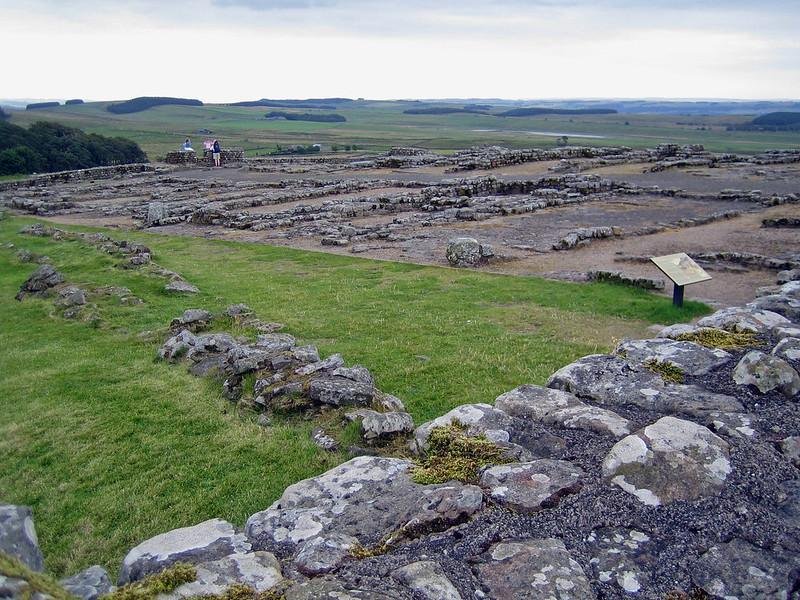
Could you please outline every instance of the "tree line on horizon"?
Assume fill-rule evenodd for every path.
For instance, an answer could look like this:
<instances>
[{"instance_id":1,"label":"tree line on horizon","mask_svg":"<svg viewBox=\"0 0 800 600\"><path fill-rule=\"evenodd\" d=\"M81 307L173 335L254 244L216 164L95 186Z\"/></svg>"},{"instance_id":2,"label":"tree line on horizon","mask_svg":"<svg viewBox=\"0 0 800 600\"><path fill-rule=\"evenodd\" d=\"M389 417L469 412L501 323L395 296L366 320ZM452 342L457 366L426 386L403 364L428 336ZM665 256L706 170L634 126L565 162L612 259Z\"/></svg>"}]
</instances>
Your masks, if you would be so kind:
<instances>
[{"instance_id":1,"label":"tree line on horizon","mask_svg":"<svg viewBox=\"0 0 800 600\"><path fill-rule=\"evenodd\" d=\"M96 134L88 134L78 129L67 127L58 123L41 121L33 124L27 129L0 120L0 175L10 175L49 172L142 162L147 162L147 156L135 142L121 137L112 138Z\"/></svg>"}]
</instances>

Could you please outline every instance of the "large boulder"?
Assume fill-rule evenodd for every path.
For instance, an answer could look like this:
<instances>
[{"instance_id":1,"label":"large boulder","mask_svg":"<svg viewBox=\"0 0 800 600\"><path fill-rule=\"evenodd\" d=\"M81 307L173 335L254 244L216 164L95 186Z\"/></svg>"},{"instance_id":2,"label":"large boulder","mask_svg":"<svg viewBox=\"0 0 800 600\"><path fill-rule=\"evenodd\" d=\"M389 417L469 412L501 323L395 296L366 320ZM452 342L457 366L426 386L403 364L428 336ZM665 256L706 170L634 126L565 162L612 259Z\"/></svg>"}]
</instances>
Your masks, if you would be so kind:
<instances>
[{"instance_id":1,"label":"large boulder","mask_svg":"<svg viewBox=\"0 0 800 600\"><path fill-rule=\"evenodd\" d=\"M800 375L790 364L778 357L769 355L759 351L754 350L747 353L739 362L733 372L733 379L737 385L754 385L762 394L776 389L786 396L792 397L800 392Z\"/></svg>"},{"instance_id":2,"label":"large boulder","mask_svg":"<svg viewBox=\"0 0 800 600\"><path fill-rule=\"evenodd\" d=\"M783 599L794 598L800 582L800 555L779 548L769 549L757 547L741 539L734 539L729 542L715 545L693 563L690 570L693 582L713 598L726 599Z\"/></svg>"},{"instance_id":3,"label":"large boulder","mask_svg":"<svg viewBox=\"0 0 800 600\"><path fill-rule=\"evenodd\" d=\"M220 559L231 554L250 552L251 546L243 534L237 533L233 525L221 519L211 519L196 525L177 529L158 535L143 542L130 550L123 560L118 582L119 586L141 579L152 573L158 572L175 563L180 562L196 564Z\"/></svg>"},{"instance_id":4,"label":"large boulder","mask_svg":"<svg viewBox=\"0 0 800 600\"><path fill-rule=\"evenodd\" d=\"M314 537L341 534L355 537L364 547L376 544L386 536L403 530L409 535L416 529L445 528L465 520L481 508L483 499L480 487L452 482L440 485L419 485L412 480L410 470L413 463L400 459L362 456L353 459L319 476L305 480L288 487L277 501L267 509L251 516L247 521L245 530L248 538L256 549L294 553L306 542Z\"/></svg>"},{"instance_id":5,"label":"large boulder","mask_svg":"<svg viewBox=\"0 0 800 600\"><path fill-rule=\"evenodd\" d=\"M476 266L486 262L494 253L491 246L480 244L476 239L471 238L462 237L449 240L446 249L446 258L451 265L462 267L467 266Z\"/></svg>"},{"instance_id":6,"label":"large boulder","mask_svg":"<svg viewBox=\"0 0 800 600\"><path fill-rule=\"evenodd\" d=\"M693 385L673 384L666 383L659 375L645 368L634 367L622 358L608 355L589 355L564 367L552 375L547 383L548 387L563 390L606 406L624 406L630 404L646 409L665 413L690 415L696 417L704 417L713 412L743 412L743 405L732 396L712 393Z\"/></svg>"},{"instance_id":7,"label":"large boulder","mask_svg":"<svg viewBox=\"0 0 800 600\"><path fill-rule=\"evenodd\" d=\"M27 294L42 294L52 287L64 282L64 276L52 266L48 264L43 264L37 268L34 272L22 285L19 292L16 297L17 300L22 300Z\"/></svg>"},{"instance_id":8,"label":"large boulder","mask_svg":"<svg viewBox=\"0 0 800 600\"><path fill-rule=\"evenodd\" d=\"M566 461L558 460L543 459L535 461L492 466L482 473L480 480L481 487L488 489L489 495L494 502L518 511L531 512L555 506L561 497L578 491L582 486L585 474L581 469Z\"/></svg>"},{"instance_id":9,"label":"large boulder","mask_svg":"<svg viewBox=\"0 0 800 600\"><path fill-rule=\"evenodd\" d=\"M629 421L612 411L586 404L570 393L560 390L525 384L498 397L495 402L495 408L515 417L526 418L571 429L577 429L612 435L618 437L631 434L631 425Z\"/></svg>"},{"instance_id":10,"label":"large boulder","mask_svg":"<svg viewBox=\"0 0 800 600\"><path fill-rule=\"evenodd\" d=\"M10 505L0 505L0 551L16 558L29 568L35 571L42 571L44 567L44 561L39 545L30 508L26 506Z\"/></svg>"},{"instance_id":11,"label":"large boulder","mask_svg":"<svg viewBox=\"0 0 800 600\"><path fill-rule=\"evenodd\" d=\"M462 596L447 577L441 567L435 562L426 560L412 563L395 570L391 574L393 578L413 591L420 600L462 600Z\"/></svg>"},{"instance_id":12,"label":"large boulder","mask_svg":"<svg viewBox=\"0 0 800 600\"><path fill-rule=\"evenodd\" d=\"M671 339L660 338L658 339L632 340L624 341L617 346L615 353L631 363L643 365L651 361L662 363L668 363L677 367L686 375L702 376L723 366L732 360L732 356L724 350L708 348L692 342L671 340Z\"/></svg>"},{"instance_id":13,"label":"large boulder","mask_svg":"<svg viewBox=\"0 0 800 600\"><path fill-rule=\"evenodd\" d=\"M95 600L110 593L113 589L113 584L108 574L104 568L98 565L94 565L70 577L60 580L60 583L64 589L74 596L83 600Z\"/></svg>"},{"instance_id":14,"label":"large boulder","mask_svg":"<svg viewBox=\"0 0 800 600\"><path fill-rule=\"evenodd\" d=\"M690 500L718 494L731 470L728 444L705 427L692 422L670 417L663 417L654 423L614 444L602 463L603 476L647 505L657 506L679 500Z\"/></svg>"},{"instance_id":15,"label":"large boulder","mask_svg":"<svg viewBox=\"0 0 800 600\"><path fill-rule=\"evenodd\" d=\"M159 595L159 600L176 600L182 598L193 598L213 596L222 594L231 586L235 584L244 585L259 593L266 592L277 585L283 580L280 565L273 554L266 552L235 553L220 559L199 564L195 567L197 575L195 581L183 584L168 594Z\"/></svg>"},{"instance_id":16,"label":"large boulder","mask_svg":"<svg viewBox=\"0 0 800 600\"><path fill-rule=\"evenodd\" d=\"M553 538L496 543L489 548L482 563L477 566L476 571L488 598L492 600L552 600L588 600L596 597L580 565L572 558L561 540Z\"/></svg>"}]
</instances>

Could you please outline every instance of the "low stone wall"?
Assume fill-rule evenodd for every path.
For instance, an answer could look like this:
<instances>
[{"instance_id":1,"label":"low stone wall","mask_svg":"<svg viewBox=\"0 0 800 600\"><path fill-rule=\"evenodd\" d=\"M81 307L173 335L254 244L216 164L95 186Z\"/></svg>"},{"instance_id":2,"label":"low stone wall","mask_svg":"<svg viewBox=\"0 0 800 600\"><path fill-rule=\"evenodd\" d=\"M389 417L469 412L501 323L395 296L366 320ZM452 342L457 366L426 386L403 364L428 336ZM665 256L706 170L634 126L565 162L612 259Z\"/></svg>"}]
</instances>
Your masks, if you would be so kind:
<instances>
[{"instance_id":1,"label":"low stone wall","mask_svg":"<svg viewBox=\"0 0 800 600\"><path fill-rule=\"evenodd\" d=\"M59 183L66 183L89 180L102 179L108 179L124 175L154 172L155 166L144 163L134 163L130 164L96 167L85 169L58 172L35 175L25 180L0 182L0 192L10 190L31 187L44 186Z\"/></svg>"},{"instance_id":2,"label":"low stone wall","mask_svg":"<svg viewBox=\"0 0 800 600\"><path fill-rule=\"evenodd\" d=\"M168 152L164 159L167 164L180 165L191 165L214 166L213 153L211 150L203 150L203 155L201 159L195 151L183 152L185 151ZM243 148L221 148L221 164L236 163L241 163L245 160Z\"/></svg>"}]
</instances>

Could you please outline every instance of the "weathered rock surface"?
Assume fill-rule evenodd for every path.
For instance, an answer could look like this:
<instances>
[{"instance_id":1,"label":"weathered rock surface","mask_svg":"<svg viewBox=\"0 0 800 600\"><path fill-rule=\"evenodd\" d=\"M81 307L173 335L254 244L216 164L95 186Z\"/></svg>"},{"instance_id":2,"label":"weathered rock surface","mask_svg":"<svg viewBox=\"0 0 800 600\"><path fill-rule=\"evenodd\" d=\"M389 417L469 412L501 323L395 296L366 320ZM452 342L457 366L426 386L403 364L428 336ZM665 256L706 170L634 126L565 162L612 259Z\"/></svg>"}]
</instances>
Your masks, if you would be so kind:
<instances>
[{"instance_id":1,"label":"weathered rock surface","mask_svg":"<svg viewBox=\"0 0 800 600\"><path fill-rule=\"evenodd\" d=\"M185 281L180 280L176 281L173 281L167 284L164 289L168 292L183 293L190 294L194 294L199 293L199 289L195 286Z\"/></svg>"},{"instance_id":2,"label":"weathered rock surface","mask_svg":"<svg viewBox=\"0 0 800 600\"><path fill-rule=\"evenodd\" d=\"M348 560L352 560L351 550L359 545L358 540L351 536L335 533L330 535L313 537L302 545L295 559L295 564L300 572L309 576L313 576L331 572Z\"/></svg>"},{"instance_id":3,"label":"weathered rock surface","mask_svg":"<svg viewBox=\"0 0 800 600\"><path fill-rule=\"evenodd\" d=\"M724 350L707 348L697 343L660 338L643 340L625 340L616 347L615 353L631 363L643 365L649 361L666 362L678 367L685 374L696 376L702 376L723 366L732 360L732 356Z\"/></svg>"},{"instance_id":4,"label":"weathered rock surface","mask_svg":"<svg viewBox=\"0 0 800 600\"><path fill-rule=\"evenodd\" d=\"M149 539L130 550L123 561L118 581L119 586L138 580L150 574L161 570L177 562L183 562L196 564L220 559L231 554L248 552L252 548L243 534L237 533L232 524L220 519L211 519L193 526L176 529Z\"/></svg>"},{"instance_id":5,"label":"weathered rock surface","mask_svg":"<svg viewBox=\"0 0 800 600\"><path fill-rule=\"evenodd\" d=\"M772 312L780 315L795 323L800 323L800 299L783 294L763 296L757 299L747 305L760 310Z\"/></svg>"},{"instance_id":6,"label":"weathered rock surface","mask_svg":"<svg viewBox=\"0 0 800 600\"><path fill-rule=\"evenodd\" d=\"M590 355L564 367L551 376L547 383L548 387L570 392L581 398L586 398L603 405L614 406L635 405L645 409L666 413L685 414L700 417L707 416L709 412L743 412L743 406L736 398L727 395L712 393L693 385L668 384L658 375L646 369L633 368L628 362L618 357L607 355Z\"/></svg>"},{"instance_id":7,"label":"weathered rock surface","mask_svg":"<svg viewBox=\"0 0 800 600\"><path fill-rule=\"evenodd\" d=\"M781 451L796 467L800 467L800 435L796 436L790 436L782 440L779 445Z\"/></svg>"},{"instance_id":8,"label":"weathered rock surface","mask_svg":"<svg viewBox=\"0 0 800 600\"><path fill-rule=\"evenodd\" d=\"M167 212L164 203L160 202L150 202L147 207L147 213L144 226L149 227L160 224L160 222L167 218Z\"/></svg>"},{"instance_id":9,"label":"weathered rock surface","mask_svg":"<svg viewBox=\"0 0 800 600\"><path fill-rule=\"evenodd\" d=\"M716 545L703 554L691 567L692 577L695 584L714 598L729 599L793 598L800 580L800 555L777 548L773 549L759 548L741 539L735 539L730 542Z\"/></svg>"},{"instance_id":10,"label":"weathered rock surface","mask_svg":"<svg viewBox=\"0 0 800 600\"><path fill-rule=\"evenodd\" d=\"M208 327L213 319L213 314L209 311L202 309L187 309L180 317L173 319L170 325L170 329L177 331L183 329L187 329L193 332L196 332Z\"/></svg>"},{"instance_id":11,"label":"weathered rock surface","mask_svg":"<svg viewBox=\"0 0 800 600\"><path fill-rule=\"evenodd\" d=\"M515 542L500 542L490 547L485 557L486 562L478 565L476 569L478 577L492 600L505 600L513 598L517 600L588 600L596 597L580 565L572 558L561 540L550 538L526 540Z\"/></svg>"},{"instance_id":12,"label":"weathered rock surface","mask_svg":"<svg viewBox=\"0 0 800 600\"><path fill-rule=\"evenodd\" d=\"M95 600L110 593L113 589L113 584L108 574L104 568L98 565L94 565L70 577L60 580L60 584L71 594L83 600Z\"/></svg>"},{"instance_id":13,"label":"weathered rock surface","mask_svg":"<svg viewBox=\"0 0 800 600\"><path fill-rule=\"evenodd\" d=\"M68 308L70 307L86 305L87 301L86 291L76 286L69 286L58 290L58 298L55 305Z\"/></svg>"},{"instance_id":14,"label":"weathered rock surface","mask_svg":"<svg viewBox=\"0 0 800 600\"><path fill-rule=\"evenodd\" d=\"M0 505L0 551L16 558L29 568L35 571L42 571L44 567L44 560L38 542L31 509L27 506L9 505Z\"/></svg>"},{"instance_id":15,"label":"weathered rock surface","mask_svg":"<svg viewBox=\"0 0 800 600\"><path fill-rule=\"evenodd\" d=\"M728 444L705 427L692 422L670 417L665 417L616 443L602 462L603 476L627 492L632 494L645 504L655 506L679 500L691 500L719 493L731 469Z\"/></svg>"},{"instance_id":16,"label":"weathered rock surface","mask_svg":"<svg viewBox=\"0 0 800 600\"><path fill-rule=\"evenodd\" d=\"M313 380L310 385L308 394L311 399L322 404L327 404L335 406L367 406L372 400L375 394L374 385L342 377L327 377Z\"/></svg>"},{"instance_id":17,"label":"weathered rock surface","mask_svg":"<svg viewBox=\"0 0 800 600\"><path fill-rule=\"evenodd\" d=\"M40 294L57 285L64 282L64 276L51 265L47 264L43 264L35 270L26 281L22 285L19 292L16 297L17 300L22 300L27 294Z\"/></svg>"},{"instance_id":18,"label":"weathered rock surface","mask_svg":"<svg viewBox=\"0 0 800 600\"><path fill-rule=\"evenodd\" d=\"M364 586L346 586L334 577L322 576L293 585L284 592L285 600L406 600L407 596L384 589L377 591L368 589Z\"/></svg>"},{"instance_id":19,"label":"weathered rock surface","mask_svg":"<svg viewBox=\"0 0 800 600\"><path fill-rule=\"evenodd\" d=\"M495 408L515 417L523 417L566 428L584 430L610 434L618 438L631 432L630 422L612 411L588 405L572 394L559 390L526 384L499 396L495 402Z\"/></svg>"},{"instance_id":20,"label":"weathered rock surface","mask_svg":"<svg viewBox=\"0 0 800 600\"><path fill-rule=\"evenodd\" d=\"M196 565L197 576L195 581L183 584L170 593L158 596L163 600L171 600L223 594L233 584L243 584L260 593L265 592L273 588L283 580L280 565L273 554L266 552L251 552L249 553L235 553L218 560L206 562Z\"/></svg>"},{"instance_id":21,"label":"weathered rock surface","mask_svg":"<svg viewBox=\"0 0 800 600\"><path fill-rule=\"evenodd\" d=\"M317 477L302 481L287 488L281 498L266 510L253 515L248 519L245 530L248 538L256 549L294 553L305 542L315 537L340 533L354 537L364 546L375 544L386 535L427 527L445 528L464 520L481 508L483 497L479 487L457 483L438 485L420 485L412 482L409 471L411 463L405 460L375 457L357 457Z\"/></svg>"},{"instance_id":22,"label":"weathered rock surface","mask_svg":"<svg viewBox=\"0 0 800 600\"><path fill-rule=\"evenodd\" d=\"M701 319L696 323L697 327L708 327L740 332L764 333L773 327L791 323L788 318L772 311L748 305L747 307L734 307L723 309Z\"/></svg>"},{"instance_id":23,"label":"weathered rock surface","mask_svg":"<svg viewBox=\"0 0 800 600\"><path fill-rule=\"evenodd\" d=\"M413 419L409 413L401 412L390 412L382 413L369 409L361 409L346 414L346 418L350 420L361 420L361 432L364 439L368 441L372 441L383 438L388 438L414 431Z\"/></svg>"},{"instance_id":24,"label":"weathered rock surface","mask_svg":"<svg viewBox=\"0 0 800 600\"><path fill-rule=\"evenodd\" d=\"M792 281L796 281L800 280L800 269L792 269L788 270L780 271L777 276L777 283L782 284L787 283Z\"/></svg>"},{"instance_id":25,"label":"weathered rock surface","mask_svg":"<svg viewBox=\"0 0 800 600\"><path fill-rule=\"evenodd\" d=\"M771 353L774 356L783 360L793 362L800 362L800 337L786 337L781 340L773 349Z\"/></svg>"},{"instance_id":26,"label":"weathered rock surface","mask_svg":"<svg viewBox=\"0 0 800 600\"><path fill-rule=\"evenodd\" d=\"M586 474L581 469L566 461L545 459L523 463L514 463L489 467L482 474L480 480L481 487L488 489L489 496L496 503L517 510L530 512L555 506L562 496L579 491Z\"/></svg>"},{"instance_id":27,"label":"weathered rock surface","mask_svg":"<svg viewBox=\"0 0 800 600\"><path fill-rule=\"evenodd\" d=\"M788 363L780 358L754 350L747 353L739 362L733 372L733 380L739 385L754 385L762 394L774 390L778 390L786 396L793 397L800 392L800 374Z\"/></svg>"},{"instance_id":28,"label":"weathered rock surface","mask_svg":"<svg viewBox=\"0 0 800 600\"><path fill-rule=\"evenodd\" d=\"M462 597L437 563L432 561L420 561L402 567L392 572L392 577L409 588L422 600L462 600Z\"/></svg>"},{"instance_id":29,"label":"weathered rock surface","mask_svg":"<svg viewBox=\"0 0 800 600\"><path fill-rule=\"evenodd\" d=\"M590 562L594 576L601 582L614 584L626 594L636 594L646 589L650 578L649 573L654 563L658 558L655 546L646 534L637 530L602 528L592 532L586 539L591 545L592 558Z\"/></svg>"},{"instance_id":30,"label":"weathered rock surface","mask_svg":"<svg viewBox=\"0 0 800 600\"><path fill-rule=\"evenodd\" d=\"M463 267L466 266L476 266L486 262L489 258L493 256L494 252L491 246L480 244L475 238L454 238L448 242L446 250L446 257L451 265Z\"/></svg>"}]
</instances>

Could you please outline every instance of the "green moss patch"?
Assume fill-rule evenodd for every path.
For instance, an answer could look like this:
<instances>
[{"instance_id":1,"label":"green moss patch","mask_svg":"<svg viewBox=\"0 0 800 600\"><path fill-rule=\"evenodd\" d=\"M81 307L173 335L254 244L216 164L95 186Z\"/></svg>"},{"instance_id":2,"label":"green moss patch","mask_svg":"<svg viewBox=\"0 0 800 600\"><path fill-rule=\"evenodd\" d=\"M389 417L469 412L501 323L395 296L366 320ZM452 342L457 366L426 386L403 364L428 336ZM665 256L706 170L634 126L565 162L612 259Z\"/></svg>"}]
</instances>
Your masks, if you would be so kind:
<instances>
[{"instance_id":1,"label":"green moss patch","mask_svg":"<svg viewBox=\"0 0 800 600\"><path fill-rule=\"evenodd\" d=\"M196 569L189 564L177 563L162 571L149 576L141 580L122 587L104 598L108 600L152 600L160 594L165 594L173 591L183 584L195 581L196 577Z\"/></svg>"},{"instance_id":2,"label":"green moss patch","mask_svg":"<svg viewBox=\"0 0 800 600\"><path fill-rule=\"evenodd\" d=\"M422 484L433 484L456 480L466 483L477 483L480 470L489 465L504 464L512 461L504 455L504 450L489 440L484 435L468 436L463 426L457 423L446 426L433 428L429 436L427 455L412 470L412 477L415 482Z\"/></svg>"},{"instance_id":3,"label":"green moss patch","mask_svg":"<svg viewBox=\"0 0 800 600\"><path fill-rule=\"evenodd\" d=\"M658 361L654 359L650 359L644 363L644 366L661 377L665 381L669 383L684 383L685 376L682 370L672 363Z\"/></svg>"},{"instance_id":4,"label":"green moss patch","mask_svg":"<svg viewBox=\"0 0 800 600\"><path fill-rule=\"evenodd\" d=\"M759 339L756 334L747 332L730 332L720 329L707 328L680 335L676 339L679 341L690 341L709 348L730 349L742 349L759 345Z\"/></svg>"},{"instance_id":5,"label":"green moss patch","mask_svg":"<svg viewBox=\"0 0 800 600\"><path fill-rule=\"evenodd\" d=\"M57 600L72 600L75 598L61 586L56 580L45 574L34 571L29 568L16 558L0 551L0 575L10 578L21 579L28 583L27 589L23 593L23 598L31 598L35 592L48 595Z\"/></svg>"}]
</instances>

